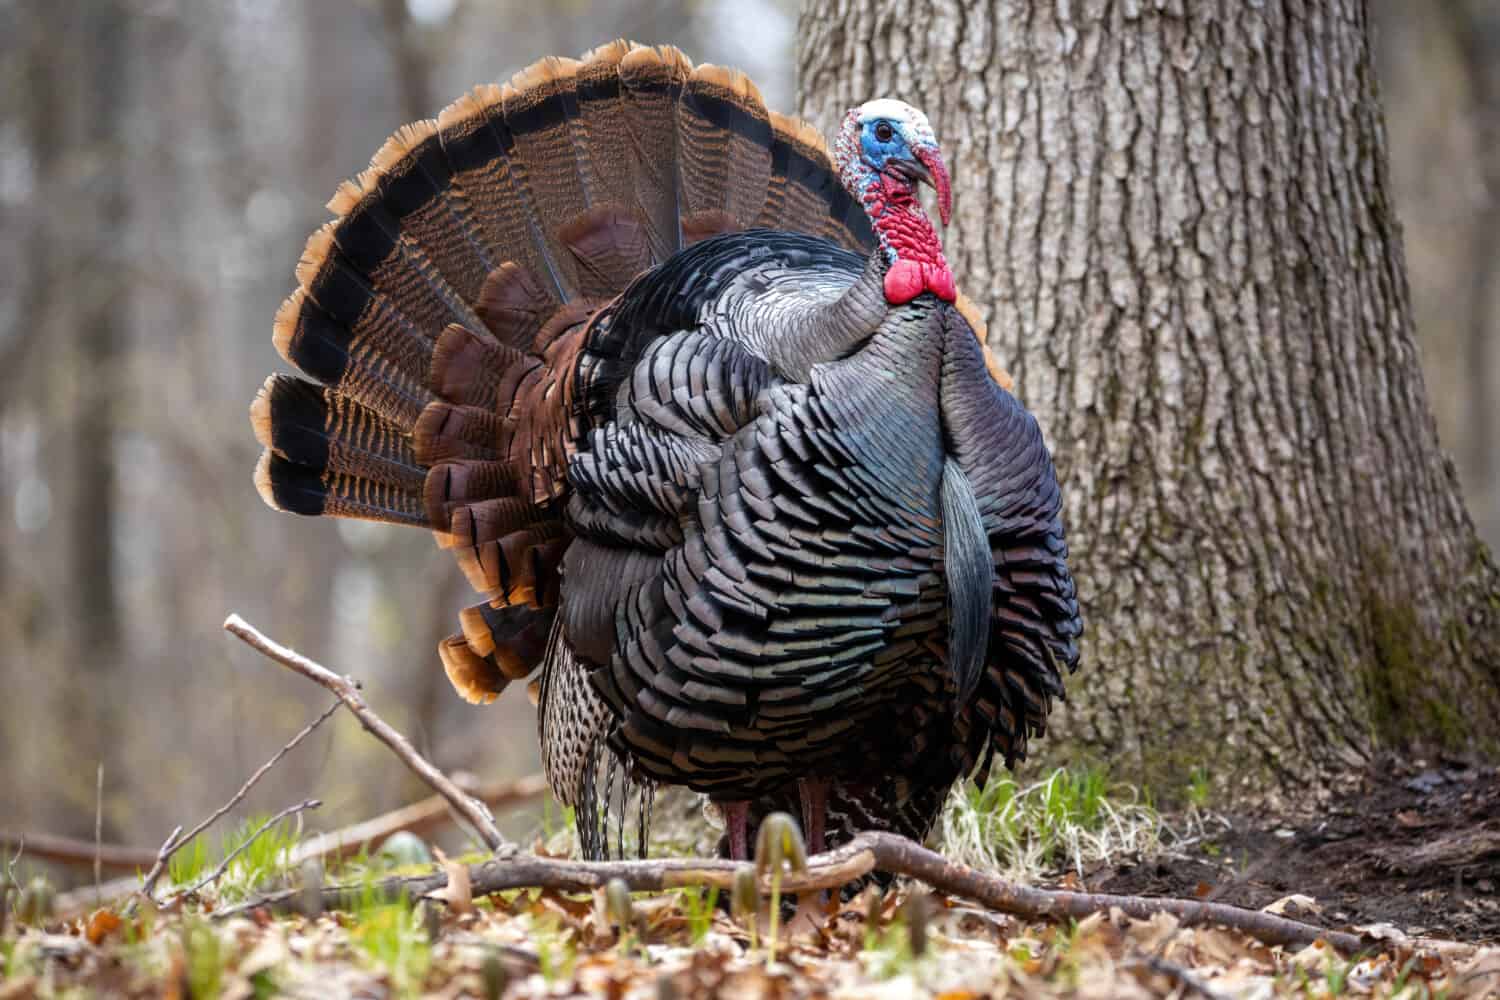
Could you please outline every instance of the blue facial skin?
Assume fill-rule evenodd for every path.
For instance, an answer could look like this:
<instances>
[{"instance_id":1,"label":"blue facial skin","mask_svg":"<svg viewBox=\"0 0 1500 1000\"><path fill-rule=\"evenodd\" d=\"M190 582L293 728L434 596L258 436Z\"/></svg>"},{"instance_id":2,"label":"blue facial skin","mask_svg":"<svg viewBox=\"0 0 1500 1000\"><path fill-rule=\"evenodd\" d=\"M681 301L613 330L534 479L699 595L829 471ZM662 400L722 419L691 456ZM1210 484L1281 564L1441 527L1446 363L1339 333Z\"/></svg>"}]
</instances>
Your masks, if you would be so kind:
<instances>
[{"instance_id":1,"label":"blue facial skin","mask_svg":"<svg viewBox=\"0 0 1500 1000\"><path fill-rule=\"evenodd\" d=\"M861 134L861 146L863 156L876 172L882 171L890 160L906 160L912 158L907 149L905 139L901 131L895 124L883 119L877 119L864 124ZM892 139L883 142L876 137L876 128L884 123L892 128Z\"/></svg>"}]
</instances>

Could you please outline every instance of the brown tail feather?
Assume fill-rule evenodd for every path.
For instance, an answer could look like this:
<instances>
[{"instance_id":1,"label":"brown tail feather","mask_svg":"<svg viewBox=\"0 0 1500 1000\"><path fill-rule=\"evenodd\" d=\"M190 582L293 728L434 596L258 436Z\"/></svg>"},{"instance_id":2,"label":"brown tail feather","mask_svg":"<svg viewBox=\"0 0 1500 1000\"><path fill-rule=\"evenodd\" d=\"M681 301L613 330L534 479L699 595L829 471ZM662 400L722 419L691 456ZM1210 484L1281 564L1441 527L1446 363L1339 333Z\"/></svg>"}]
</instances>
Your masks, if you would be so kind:
<instances>
[{"instance_id":1,"label":"brown tail feather","mask_svg":"<svg viewBox=\"0 0 1500 1000\"><path fill-rule=\"evenodd\" d=\"M477 407L498 413L503 400L508 404L520 380L540 365L537 360L512 347L495 343L455 323L443 331L434 347L429 372L429 385L438 398L460 405Z\"/></svg>"},{"instance_id":2,"label":"brown tail feather","mask_svg":"<svg viewBox=\"0 0 1500 1000\"><path fill-rule=\"evenodd\" d=\"M683 226L694 226L697 215L705 213L716 219L727 214L741 229L754 225L764 205L771 172L772 131L769 116L757 89L742 72L704 64L693 71L679 103L680 171L683 183Z\"/></svg>"},{"instance_id":3,"label":"brown tail feather","mask_svg":"<svg viewBox=\"0 0 1500 1000\"><path fill-rule=\"evenodd\" d=\"M391 136L372 159L369 171L342 184L328 203L329 210L346 221L351 236L359 231L364 215L387 236L412 267L429 269L429 278L454 310L461 314L475 299L487 274L497 265L463 202L449 196L452 178L434 120L425 120L404 127Z\"/></svg>"},{"instance_id":4,"label":"brown tail feather","mask_svg":"<svg viewBox=\"0 0 1500 1000\"><path fill-rule=\"evenodd\" d=\"M541 281L529 267L508 260L492 272L485 280L476 309L490 331L502 344L518 350L526 350L548 318L557 310L558 302L552 298Z\"/></svg>"},{"instance_id":5,"label":"brown tail feather","mask_svg":"<svg viewBox=\"0 0 1500 1000\"><path fill-rule=\"evenodd\" d=\"M447 676L461 696L472 703L480 704L492 702L510 681L524 678L544 656L554 615L525 608L501 608L487 603L465 609L460 616L463 632L440 642L439 651Z\"/></svg>"},{"instance_id":6,"label":"brown tail feather","mask_svg":"<svg viewBox=\"0 0 1500 1000\"><path fill-rule=\"evenodd\" d=\"M499 460L505 455L507 438L514 433L514 424L498 416L490 409L435 401L424 410L412 432L413 457L429 468L443 463L468 459Z\"/></svg>"},{"instance_id":7,"label":"brown tail feather","mask_svg":"<svg viewBox=\"0 0 1500 1000\"><path fill-rule=\"evenodd\" d=\"M443 110L438 117L440 139L450 165L453 196L471 218L497 261L516 261L544 279L549 294L559 300L566 298L558 267L544 237L548 221L540 214L527 184L524 168L513 161L514 136L505 119L503 88L487 84L462 97Z\"/></svg>"},{"instance_id":8,"label":"brown tail feather","mask_svg":"<svg viewBox=\"0 0 1500 1000\"><path fill-rule=\"evenodd\" d=\"M638 213L611 204L593 207L560 228L560 236L569 249L577 265L581 294L587 299L605 299L615 294L637 275L651 266L651 251L645 225Z\"/></svg>"},{"instance_id":9,"label":"brown tail feather","mask_svg":"<svg viewBox=\"0 0 1500 1000\"><path fill-rule=\"evenodd\" d=\"M662 262L682 248L680 225L681 186L678 174L679 145L676 109L682 89L692 70L692 63L677 49L667 46L657 48L633 47L619 62L619 75L625 97L624 121L633 141L626 153L631 165L636 204L641 209L655 262Z\"/></svg>"}]
</instances>

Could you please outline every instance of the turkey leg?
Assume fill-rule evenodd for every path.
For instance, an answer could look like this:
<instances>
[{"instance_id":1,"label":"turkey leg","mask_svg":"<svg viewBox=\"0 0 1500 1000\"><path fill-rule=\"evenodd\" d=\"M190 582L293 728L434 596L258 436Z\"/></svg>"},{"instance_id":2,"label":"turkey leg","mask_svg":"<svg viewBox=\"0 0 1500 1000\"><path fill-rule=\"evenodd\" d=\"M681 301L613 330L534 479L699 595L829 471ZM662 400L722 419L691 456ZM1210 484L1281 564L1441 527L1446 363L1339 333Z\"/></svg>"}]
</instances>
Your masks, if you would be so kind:
<instances>
[{"instance_id":1,"label":"turkey leg","mask_svg":"<svg viewBox=\"0 0 1500 1000\"><path fill-rule=\"evenodd\" d=\"M720 807L723 815L728 836L731 860L740 861L749 860L747 837L747 828L749 800L731 800L721 802Z\"/></svg>"},{"instance_id":2,"label":"turkey leg","mask_svg":"<svg viewBox=\"0 0 1500 1000\"><path fill-rule=\"evenodd\" d=\"M822 853L824 849L824 831L828 790L831 782L827 779L802 778L798 783L801 802L802 817L808 851L813 855Z\"/></svg>"}]
</instances>

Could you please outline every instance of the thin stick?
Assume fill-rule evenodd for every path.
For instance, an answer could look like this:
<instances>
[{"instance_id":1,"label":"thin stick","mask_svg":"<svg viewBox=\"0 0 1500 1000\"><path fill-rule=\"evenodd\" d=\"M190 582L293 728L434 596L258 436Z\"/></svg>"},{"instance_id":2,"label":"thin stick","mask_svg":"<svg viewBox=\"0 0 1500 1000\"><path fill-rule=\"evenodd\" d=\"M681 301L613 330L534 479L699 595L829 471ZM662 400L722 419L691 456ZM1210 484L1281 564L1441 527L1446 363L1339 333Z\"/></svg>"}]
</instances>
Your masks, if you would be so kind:
<instances>
[{"instance_id":1,"label":"thin stick","mask_svg":"<svg viewBox=\"0 0 1500 1000\"><path fill-rule=\"evenodd\" d=\"M1181 919L1192 916L1242 932L1273 946L1301 947L1321 939L1345 954L1354 954L1367 944L1360 936L1226 904L1191 900L1049 890L1022 886L949 860L905 838L884 832L865 832L841 847L809 859L806 873L783 875L782 891L789 894L838 887L875 869L914 878L941 892L1026 919L1078 918L1117 907L1134 919L1147 919L1158 913L1169 913ZM669 859L638 861L586 862L520 856L507 861L488 861L470 868L471 890L477 896L518 888L543 888L580 893L603 887L613 878L622 879L632 891L658 891L695 885L732 887L738 863L720 859ZM393 897L404 890L413 899L446 886L445 872L426 876L393 878L375 883L375 890ZM286 890L215 912L216 919L260 908L287 909L295 905L299 890ZM329 886L321 892L324 909L349 909L358 903L362 886ZM1422 946L1453 944L1421 941Z\"/></svg>"},{"instance_id":2,"label":"thin stick","mask_svg":"<svg viewBox=\"0 0 1500 1000\"><path fill-rule=\"evenodd\" d=\"M384 743L421 779L446 799L458 814L469 823L491 851L514 850L513 846L501 835L484 805L464 793L455 783L419 754L409 741L371 709L360 694L358 684L352 678L339 676L321 665L271 640L236 614L231 614L223 624L226 630L270 659L313 681L336 695L361 722L369 732Z\"/></svg>"},{"instance_id":3,"label":"thin stick","mask_svg":"<svg viewBox=\"0 0 1500 1000\"><path fill-rule=\"evenodd\" d=\"M191 895L221 877L232 862L263 834L288 816L300 814L305 811L318 809L322 804L321 800L309 799L295 805L285 808L267 820L226 856L212 872L184 891L181 895Z\"/></svg>"},{"instance_id":4,"label":"thin stick","mask_svg":"<svg viewBox=\"0 0 1500 1000\"><path fill-rule=\"evenodd\" d=\"M183 842L180 838L183 828L179 823L170 833L159 849L152 867L148 873L140 891L140 896L149 900L153 898L155 884L165 870L171 857ZM136 905L134 897L127 906L125 912L127 916L133 913Z\"/></svg>"},{"instance_id":5,"label":"thin stick","mask_svg":"<svg viewBox=\"0 0 1500 1000\"><path fill-rule=\"evenodd\" d=\"M96 775L96 811L94 833L94 845L93 868L96 905L102 905L102 801L104 768L101 760L97 766Z\"/></svg>"},{"instance_id":6,"label":"thin stick","mask_svg":"<svg viewBox=\"0 0 1500 1000\"><path fill-rule=\"evenodd\" d=\"M241 802L261 779L287 754L315 730L338 709L340 702L335 701L316 718L305 726L254 772L233 796L186 835L182 835L182 826L177 826L162 845L140 891L143 896L151 898L157 882L165 870L170 858L183 846L191 841ZM133 901L126 913L134 911Z\"/></svg>"},{"instance_id":7,"label":"thin stick","mask_svg":"<svg viewBox=\"0 0 1500 1000\"><path fill-rule=\"evenodd\" d=\"M1142 967L1167 978L1188 992L1195 993L1209 1000L1225 1000L1225 995L1215 990L1190 970L1154 954L1142 956L1127 963L1127 967Z\"/></svg>"}]
</instances>

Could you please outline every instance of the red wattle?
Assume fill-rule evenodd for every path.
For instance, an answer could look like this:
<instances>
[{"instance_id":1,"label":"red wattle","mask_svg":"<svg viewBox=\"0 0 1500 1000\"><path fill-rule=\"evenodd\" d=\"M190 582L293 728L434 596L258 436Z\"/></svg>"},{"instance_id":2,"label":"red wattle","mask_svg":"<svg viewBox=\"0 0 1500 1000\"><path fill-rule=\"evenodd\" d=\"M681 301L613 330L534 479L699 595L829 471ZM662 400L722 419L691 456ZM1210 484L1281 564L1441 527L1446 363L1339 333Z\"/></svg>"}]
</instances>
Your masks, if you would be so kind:
<instances>
[{"instance_id":1,"label":"red wattle","mask_svg":"<svg viewBox=\"0 0 1500 1000\"><path fill-rule=\"evenodd\" d=\"M911 260L898 259L886 273L883 284L884 295L888 303L895 305L907 303L925 291L930 291L944 301L953 302L956 298L956 288L951 272L944 266L935 266Z\"/></svg>"},{"instance_id":2,"label":"red wattle","mask_svg":"<svg viewBox=\"0 0 1500 1000\"><path fill-rule=\"evenodd\" d=\"M925 289L925 282L921 265L913 261L898 259L886 273L883 285L885 297L890 304L897 305L911 301Z\"/></svg>"}]
</instances>

